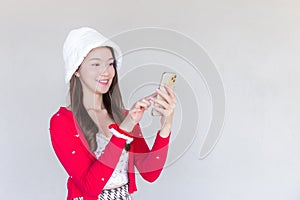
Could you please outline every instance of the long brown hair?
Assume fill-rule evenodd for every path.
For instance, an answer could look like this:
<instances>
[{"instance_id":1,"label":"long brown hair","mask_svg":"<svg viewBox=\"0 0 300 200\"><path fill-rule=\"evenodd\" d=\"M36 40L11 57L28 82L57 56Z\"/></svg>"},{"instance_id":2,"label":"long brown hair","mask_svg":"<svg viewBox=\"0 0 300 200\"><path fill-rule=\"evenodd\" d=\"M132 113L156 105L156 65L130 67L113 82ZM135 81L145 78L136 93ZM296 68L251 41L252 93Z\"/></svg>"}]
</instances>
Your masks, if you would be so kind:
<instances>
[{"instance_id":1,"label":"long brown hair","mask_svg":"<svg viewBox=\"0 0 300 200\"><path fill-rule=\"evenodd\" d=\"M97 126L88 113L86 109L83 104L83 92L81 82L78 77L73 74L73 75L70 81L70 86L69 91L70 95L71 109L89 145L91 151L93 152L97 149L96 134L99 130ZM124 118L124 107L121 94L118 83L117 65L115 56L114 51L112 47L106 46L111 52L114 59L113 65L115 70L115 75L113 79L112 83L107 93L103 94L103 104L107 111L110 117L117 123L121 123Z\"/></svg>"}]
</instances>

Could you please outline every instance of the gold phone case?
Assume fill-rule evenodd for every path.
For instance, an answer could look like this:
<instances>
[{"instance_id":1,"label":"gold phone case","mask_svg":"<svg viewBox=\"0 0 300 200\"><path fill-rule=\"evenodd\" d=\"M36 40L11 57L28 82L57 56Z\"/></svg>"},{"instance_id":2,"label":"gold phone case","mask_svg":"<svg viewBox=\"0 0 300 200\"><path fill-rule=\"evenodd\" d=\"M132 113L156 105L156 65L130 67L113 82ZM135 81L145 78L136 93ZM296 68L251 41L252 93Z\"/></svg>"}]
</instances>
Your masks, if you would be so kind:
<instances>
[{"instance_id":1,"label":"gold phone case","mask_svg":"<svg viewBox=\"0 0 300 200\"><path fill-rule=\"evenodd\" d=\"M159 87L159 88L162 92L167 93L167 92L164 87L165 83L166 84L171 88L174 89L175 84L176 80L176 73L172 72L164 72L162 75L161 81ZM151 112L153 116L161 116L161 114L157 111L153 109L152 108L152 112ZM160 95L157 95L157 99L164 100ZM157 103L154 104L157 105Z\"/></svg>"}]
</instances>

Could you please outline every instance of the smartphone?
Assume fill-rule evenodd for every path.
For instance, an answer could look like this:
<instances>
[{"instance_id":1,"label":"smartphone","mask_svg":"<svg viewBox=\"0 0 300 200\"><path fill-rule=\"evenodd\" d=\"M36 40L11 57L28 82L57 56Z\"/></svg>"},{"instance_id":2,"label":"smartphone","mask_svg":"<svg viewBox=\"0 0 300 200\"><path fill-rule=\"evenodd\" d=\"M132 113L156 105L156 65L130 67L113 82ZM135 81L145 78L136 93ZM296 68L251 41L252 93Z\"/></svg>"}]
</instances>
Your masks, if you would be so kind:
<instances>
[{"instance_id":1,"label":"smartphone","mask_svg":"<svg viewBox=\"0 0 300 200\"><path fill-rule=\"evenodd\" d=\"M175 84L177 75L175 74L177 73L171 72L164 72L161 77L161 79L160 83L159 88L162 92L167 93L167 92L163 86L167 84L170 88L174 89ZM154 116L162 116L160 115L162 114L157 111L153 109L152 110L151 114ZM158 96L155 98L159 99L164 100L160 95L156 95ZM154 104L157 105L157 103Z\"/></svg>"}]
</instances>

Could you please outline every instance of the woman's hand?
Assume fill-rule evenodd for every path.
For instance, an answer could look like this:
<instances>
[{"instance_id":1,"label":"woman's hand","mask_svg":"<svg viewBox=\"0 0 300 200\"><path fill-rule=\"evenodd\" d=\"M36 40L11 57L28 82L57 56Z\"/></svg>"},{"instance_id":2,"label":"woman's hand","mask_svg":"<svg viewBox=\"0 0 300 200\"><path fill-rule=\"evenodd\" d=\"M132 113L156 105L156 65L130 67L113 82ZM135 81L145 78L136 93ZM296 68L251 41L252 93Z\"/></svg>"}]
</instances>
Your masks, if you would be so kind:
<instances>
[{"instance_id":1,"label":"woman's hand","mask_svg":"<svg viewBox=\"0 0 300 200\"><path fill-rule=\"evenodd\" d=\"M145 110L146 110L151 106L151 102L150 101L153 97L157 95L156 91L155 93L152 94L146 97L141 99L135 103L129 111L127 115L124 119L122 123L120 124L120 128L128 132L131 132L136 124L142 119Z\"/></svg>"},{"instance_id":2,"label":"woman's hand","mask_svg":"<svg viewBox=\"0 0 300 200\"><path fill-rule=\"evenodd\" d=\"M157 93L158 94L165 100L162 100L155 98L152 97L151 100L158 104L154 104L153 109L154 109L160 113L162 114L161 121L161 126L160 135L163 137L167 137L169 136L172 124L174 112L176 105L176 98L174 92L169 86L165 85L164 84L165 90L166 88L167 93L162 92L160 89L156 89Z\"/></svg>"}]
</instances>

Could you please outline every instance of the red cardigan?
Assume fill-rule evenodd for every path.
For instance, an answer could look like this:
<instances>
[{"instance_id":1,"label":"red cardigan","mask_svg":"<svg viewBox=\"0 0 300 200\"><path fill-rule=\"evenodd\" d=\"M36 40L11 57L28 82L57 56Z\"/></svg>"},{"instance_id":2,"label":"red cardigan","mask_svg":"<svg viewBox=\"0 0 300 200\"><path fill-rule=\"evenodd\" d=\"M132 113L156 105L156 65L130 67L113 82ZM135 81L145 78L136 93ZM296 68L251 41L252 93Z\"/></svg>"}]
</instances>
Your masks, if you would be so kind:
<instances>
[{"instance_id":1,"label":"red cardigan","mask_svg":"<svg viewBox=\"0 0 300 200\"><path fill-rule=\"evenodd\" d=\"M85 200L97 200L99 195L112 174L119 160L126 141L113 135L106 147L103 154L97 159L94 154L90 150L87 142L72 112L65 107L61 107L51 118L49 131L50 130L51 141L55 152L59 160L69 175L67 186L68 190L67 200L77 197L84 197ZM143 178L148 181L151 182L155 181L159 176L165 163L167 155L170 136L166 138L162 138L158 132L152 149L150 150L143 136L139 124L133 128L132 134L134 138L129 153L128 175L129 181L129 193L134 193L137 189L135 179L134 165L136 167Z\"/></svg>"}]
</instances>

